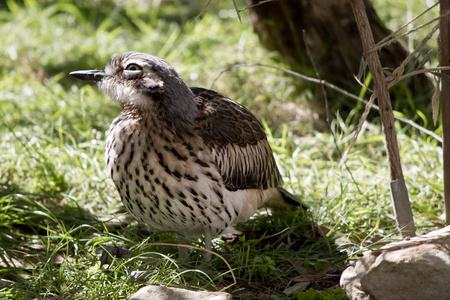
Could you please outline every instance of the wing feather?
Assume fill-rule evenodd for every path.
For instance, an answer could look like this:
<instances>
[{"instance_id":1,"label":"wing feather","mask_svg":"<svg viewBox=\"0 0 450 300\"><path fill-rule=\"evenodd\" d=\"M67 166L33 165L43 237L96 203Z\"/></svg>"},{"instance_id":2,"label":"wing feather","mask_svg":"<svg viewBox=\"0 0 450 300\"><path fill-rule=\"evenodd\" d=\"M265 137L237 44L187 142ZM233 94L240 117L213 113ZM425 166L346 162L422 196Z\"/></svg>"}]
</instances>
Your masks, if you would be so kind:
<instances>
[{"instance_id":1,"label":"wing feather","mask_svg":"<svg viewBox=\"0 0 450 300\"><path fill-rule=\"evenodd\" d=\"M227 188L233 190L237 189L254 188L264 189L281 186L282 180L274 159L272 152L261 124L249 110L228 98L213 91L199 88L191 88L196 97L199 109L199 113L196 126L205 142L212 150L215 157L216 164Z\"/></svg>"}]
</instances>

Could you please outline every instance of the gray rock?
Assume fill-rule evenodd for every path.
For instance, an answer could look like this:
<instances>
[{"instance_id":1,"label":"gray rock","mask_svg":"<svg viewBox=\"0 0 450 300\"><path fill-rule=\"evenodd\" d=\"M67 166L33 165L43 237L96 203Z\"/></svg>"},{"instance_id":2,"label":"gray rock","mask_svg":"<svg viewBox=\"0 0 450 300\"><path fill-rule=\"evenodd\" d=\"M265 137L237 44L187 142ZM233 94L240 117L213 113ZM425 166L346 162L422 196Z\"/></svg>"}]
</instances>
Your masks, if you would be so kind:
<instances>
[{"instance_id":1,"label":"gray rock","mask_svg":"<svg viewBox=\"0 0 450 300\"><path fill-rule=\"evenodd\" d=\"M348 268L342 274L340 283L349 298L353 300L388 300L392 299L399 300L406 299L410 300L419 299L450 299L450 226L441 229L420 237L416 237L403 241L389 244L377 250L364 253L363 257L355 265Z\"/></svg>"},{"instance_id":2,"label":"gray rock","mask_svg":"<svg viewBox=\"0 0 450 300\"><path fill-rule=\"evenodd\" d=\"M231 300L232 298L231 294L223 292L215 292L193 291L183 289L179 288L166 287L162 286L145 286L137 291L136 293L129 298L129 300L195 300Z\"/></svg>"}]
</instances>

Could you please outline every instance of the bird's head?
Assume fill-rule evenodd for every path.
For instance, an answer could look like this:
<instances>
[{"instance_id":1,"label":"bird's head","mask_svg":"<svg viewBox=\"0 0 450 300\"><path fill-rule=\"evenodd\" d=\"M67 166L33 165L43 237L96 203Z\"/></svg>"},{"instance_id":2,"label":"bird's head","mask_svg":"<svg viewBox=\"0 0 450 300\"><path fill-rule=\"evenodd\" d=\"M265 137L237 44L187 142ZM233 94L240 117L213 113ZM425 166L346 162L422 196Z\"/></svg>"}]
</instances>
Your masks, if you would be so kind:
<instances>
[{"instance_id":1,"label":"bird's head","mask_svg":"<svg viewBox=\"0 0 450 300\"><path fill-rule=\"evenodd\" d=\"M176 129L187 129L192 127L198 112L193 93L170 64L159 58L148 54L137 52L127 52L115 56L109 61L104 70L87 70L71 72L71 75L84 80L97 81L100 88L106 94L114 101L118 102L124 112L135 114L138 116L148 116L165 121Z\"/></svg>"}]
</instances>

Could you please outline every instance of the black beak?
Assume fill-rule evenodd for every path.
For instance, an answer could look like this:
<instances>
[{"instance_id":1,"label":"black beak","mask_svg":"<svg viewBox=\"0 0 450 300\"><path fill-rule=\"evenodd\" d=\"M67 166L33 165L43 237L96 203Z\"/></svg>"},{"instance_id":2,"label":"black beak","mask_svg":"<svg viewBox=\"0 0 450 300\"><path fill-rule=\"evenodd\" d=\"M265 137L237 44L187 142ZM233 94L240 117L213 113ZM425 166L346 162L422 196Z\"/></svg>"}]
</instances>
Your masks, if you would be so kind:
<instances>
[{"instance_id":1,"label":"black beak","mask_svg":"<svg viewBox=\"0 0 450 300\"><path fill-rule=\"evenodd\" d=\"M100 81L106 76L107 76L105 72L102 70L83 70L79 71L74 71L69 74L79 79L85 80L96 81Z\"/></svg>"}]
</instances>

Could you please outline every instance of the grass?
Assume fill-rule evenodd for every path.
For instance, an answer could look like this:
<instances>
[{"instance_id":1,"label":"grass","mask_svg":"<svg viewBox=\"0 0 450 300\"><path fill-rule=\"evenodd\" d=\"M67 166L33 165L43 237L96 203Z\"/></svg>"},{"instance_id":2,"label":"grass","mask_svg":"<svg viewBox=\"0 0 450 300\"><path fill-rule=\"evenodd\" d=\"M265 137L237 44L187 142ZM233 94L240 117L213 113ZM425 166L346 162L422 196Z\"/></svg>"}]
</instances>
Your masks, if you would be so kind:
<instances>
[{"instance_id":1,"label":"grass","mask_svg":"<svg viewBox=\"0 0 450 300\"><path fill-rule=\"evenodd\" d=\"M115 2L108 0L90 2L40 1L27 0L20 4L8 0L0 11L0 188L0 299L29 299L59 296L65 299L125 299L146 284L167 285L202 290L218 290L232 283L231 271L215 256L207 266L201 263L201 251L192 251L189 262L178 262L176 247L150 245L155 242L176 243L175 235L168 233L151 231L127 216L105 168L104 157L105 131L120 109L93 86L85 85L69 77L68 73L73 70L103 67L113 54L129 50L148 52L167 59L191 86L209 87L217 74L231 64L239 62L276 64L272 61L274 55L261 48L244 12L240 25L231 3L213 3L202 17L192 22L204 3L184 4L179 1L148 6L143 10L139 1ZM391 208L383 135L377 123L367 123L347 161L347 168L339 165L340 158L333 139L342 151L349 145L360 111L355 110L345 119L338 116L331 121L334 137L310 108L314 95L308 90L299 92L297 79L277 71L253 67L234 69L220 77L213 88L248 106L264 123L287 188L302 198L311 208L311 217L301 211L268 213L264 210L238 228L245 233L232 245L218 239L214 239L214 249L231 263L238 284L228 290L237 299L253 299L266 294L288 299L345 299L345 295L337 285L338 276L345 267L347 259L355 259L363 252L382 243L400 239ZM401 156L417 227L421 234L444 224L439 217L443 212L442 148L435 140L397 124ZM134 255L101 266L99 260L102 247L115 245L129 249ZM305 279L309 284L290 293L282 292ZM148 271L143 277L133 280L128 276L136 269ZM202 238L191 243L202 247Z\"/></svg>"}]
</instances>

